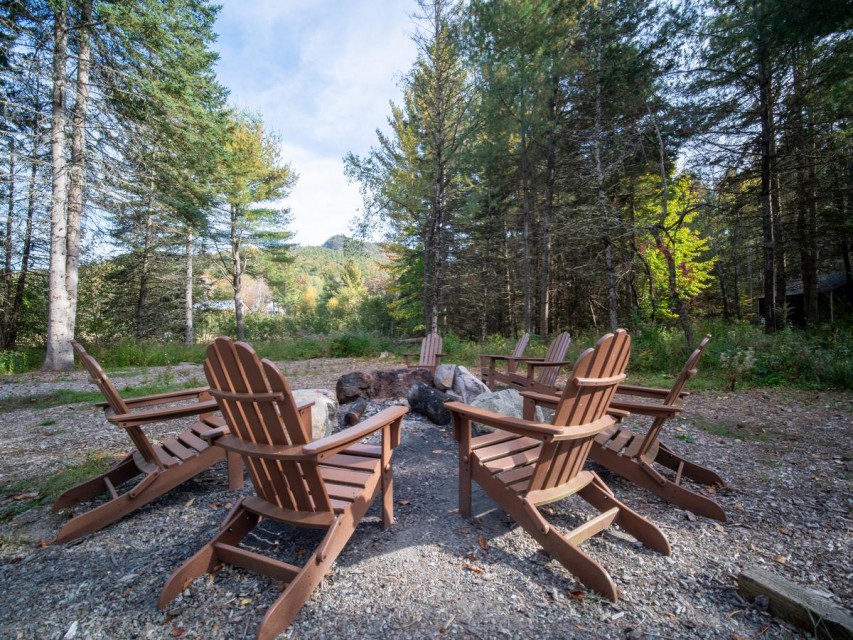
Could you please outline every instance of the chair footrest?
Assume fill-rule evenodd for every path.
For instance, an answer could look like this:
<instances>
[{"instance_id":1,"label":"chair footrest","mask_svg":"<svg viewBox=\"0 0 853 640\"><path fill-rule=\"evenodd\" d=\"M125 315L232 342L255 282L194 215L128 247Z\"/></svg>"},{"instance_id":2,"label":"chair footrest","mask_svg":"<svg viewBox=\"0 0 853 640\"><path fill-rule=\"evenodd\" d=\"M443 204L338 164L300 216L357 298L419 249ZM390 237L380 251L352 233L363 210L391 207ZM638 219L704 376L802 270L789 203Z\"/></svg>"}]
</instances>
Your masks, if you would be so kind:
<instances>
[{"instance_id":1,"label":"chair footrest","mask_svg":"<svg viewBox=\"0 0 853 640\"><path fill-rule=\"evenodd\" d=\"M618 516L619 512L619 507L614 507L589 520L576 528L566 537L573 544L578 545L594 535L608 528Z\"/></svg>"},{"instance_id":2,"label":"chair footrest","mask_svg":"<svg viewBox=\"0 0 853 640\"><path fill-rule=\"evenodd\" d=\"M231 545L223 543L214 543L214 548L218 557L222 562L249 570L288 583L301 571L300 567L269 558L253 552Z\"/></svg>"}]
</instances>

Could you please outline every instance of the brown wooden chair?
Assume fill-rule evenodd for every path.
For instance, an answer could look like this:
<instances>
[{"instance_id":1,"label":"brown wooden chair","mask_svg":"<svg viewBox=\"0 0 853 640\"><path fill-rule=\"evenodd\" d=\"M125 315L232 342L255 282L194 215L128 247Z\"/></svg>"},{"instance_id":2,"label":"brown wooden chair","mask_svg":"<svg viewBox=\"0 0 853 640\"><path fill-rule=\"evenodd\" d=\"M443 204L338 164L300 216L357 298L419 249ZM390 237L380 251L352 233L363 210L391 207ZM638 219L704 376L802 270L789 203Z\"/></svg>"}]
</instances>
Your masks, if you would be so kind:
<instances>
[{"instance_id":1,"label":"brown wooden chair","mask_svg":"<svg viewBox=\"0 0 853 640\"><path fill-rule=\"evenodd\" d=\"M69 520L62 528L53 543L64 543L99 530L146 504L224 459L224 450L211 447L206 440L228 432L217 425L217 418L212 415L218 408L205 387L124 400L96 360L77 341L72 341L72 346L89 374L91 382L97 385L107 402L101 403L110 422L126 431L136 449L107 471L64 492L52 505L55 512L93 499L102 494L110 494L108 501ZM200 415L199 421L189 429L158 444L151 443L141 426ZM242 465L238 456L229 456L229 485L233 489L243 487ZM140 477L139 481L120 493L122 485ZM183 401L194 401L180 406L161 407Z\"/></svg>"},{"instance_id":2,"label":"brown wooden chair","mask_svg":"<svg viewBox=\"0 0 853 640\"><path fill-rule=\"evenodd\" d=\"M488 385L491 389L497 382L508 385L511 384L507 375L516 372L518 364L521 360L530 340L530 333L525 333L518 341L511 355L507 356L503 355L480 355L481 377L482 381ZM506 371L501 370L498 366L498 362L506 362Z\"/></svg>"},{"instance_id":3,"label":"brown wooden chair","mask_svg":"<svg viewBox=\"0 0 853 640\"><path fill-rule=\"evenodd\" d=\"M669 542L660 530L617 499L597 474L583 468L594 438L617 421L607 410L618 384L622 381L630 350L630 337L623 329L600 339L596 346L583 353L577 361L559 402L552 425L508 417L456 402L446 403L453 416L455 433L459 440L459 512L464 517L470 517L472 479L554 557L586 586L613 600L617 599L617 591L607 571L579 548L580 543L615 523L649 547L664 554L670 554ZM558 500L576 494L602 513L567 533L560 533L543 515L537 506ZM472 420L499 429L494 433L472 438Z\"/></svg>"},{"instance_id":4,"label":"brown wooden chair","mask_svg":"<svg viewBox=\"0 0 853 640\"><path fill-rule=\"evenodd\" d=\"M518 372L507 373L508 384L513 387L546 393L553 393L557 390L556 384L560 369L565 366L571 367L573 362L563 360L571 342L571 338L569 332L562 332L551 342L544 358L524 358L519 360L526 365L526 375Z\"/></svg>"},{"instance_id":5,"label":"brown wooden chair","mask_svg":"<svg viewBox=\"0 0 853 640\"><path fill-rule=\"evenodd\" d=\"M359 424L312 443L310 419L299 416L289 385L279 370L268 360L261 361L249 345L219 337L209 348L204 371L232 434L216 440L216 446L243 456L257 495L241 499L224 520L219 533L170 577L161 593L158 606L162 609L195 579L226 562L283 581L283 591L269 608L257 632L258 639L272 639L287 628L332 565L381 489L383 527L393 523L392 449L399 444L404 407L390 407ZM323 540L301 567L278 561L240 547L241 540L265 518L293 526L327 529ZM381 432L381 445L357 444L374 432Z\"/></svg>"},{"instance_id":6,"label":"brown wooden chair","mask_svg":"<svg viewBox=\"0 0 853 640\"><path fill-rule=\"evenodd\" d=\"M425 337L422 343L418 363L414 364L410 360L418 354L403 354L404 362L407 367L416 367L429 369L433 374L437 366L441 364L442 352L442 338L436 333L432 333Z\"/></svg>"},{"instance_id":7,"label":"brown wooden chair","mask_svg":"<svg viewBox=\"0 0 853 640\"><path fill-rule=\"evenodd\" d=\"M670 502L699 515L725 522L727 518L721 506L709 497L693 491L682 484L682 478L686 477L700 484L724 486L724 482L717 473L685 459L659 440L660 431L668 419L678 414L683 409L682 400L688 393L683 390L687 381L697 373L697 365L711 337L707 335L692 353L670 389L651 388L633 385L619 385L616 396L611 404L611 410L628 412L653 418L651 426L645 434L636 432L627 426L613 425L597 436L590 454L591 459ZM529 402L552 407L556 406L555 398L544 399L536 394L525 393L525 415L533 415ZM654 468L655 462L675 472L674 478L667 477ZM644 403L624 399L627 395L645 398Z\"/></svg>"}]
</instances>

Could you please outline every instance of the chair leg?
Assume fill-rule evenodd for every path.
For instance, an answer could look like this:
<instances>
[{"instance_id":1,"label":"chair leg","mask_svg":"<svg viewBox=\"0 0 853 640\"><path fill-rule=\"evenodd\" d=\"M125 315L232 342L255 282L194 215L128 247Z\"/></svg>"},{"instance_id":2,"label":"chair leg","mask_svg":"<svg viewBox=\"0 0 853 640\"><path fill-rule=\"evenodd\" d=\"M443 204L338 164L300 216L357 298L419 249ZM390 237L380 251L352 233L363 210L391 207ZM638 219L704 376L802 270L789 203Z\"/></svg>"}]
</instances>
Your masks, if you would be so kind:
<instances>
[{"instance_id":1,"label":"chair leg","mask_svg":"<svg viewBox=\"0 0 853 640\"><path fill-rule=\"evenodd\" d=\"M244 467L242 457L238 454L234 452L228 452L227 456L228 478L229 490L238 490L244 487Z\"/></svg>"},{"instance_id":2,"label":"chair leg","mask_svg":"<svg viewBox=\"0 0 853 640\"><path fill-rule=\"evenodd\" d=\"M681 466L681 473L695 482L706 485L716 485L725 486L725 483L719 475L713 471L684 459L661 442L660 448L655 461L675 471Z\"/></svg>"},{"instance_id":3,"label":"chair leg","mask_svg":"<svg viewBox=\"0 0 853 640\"><path fill-rule=\"evenodd\" d=\"M475 476L478 482L499 505L557 561L587 587L614 601L618 600L616 588L609 574L604 567L581 550L549 524L536 506L506 487L483 468L478 466L477 471L484 470Z\"/></svg>"},{"instance_id":4,"label":"chair leg","mask_svg":"<svg viewBox=\"0 0 853 640\"><path fill-rule=\"evenodd\" d=\"M559 562L583 584L590 589L613 601L618 599L617 590L609 574L603 566L585 553L578 547L570 542L551 526L548 533L535 535L536 539L549 554Z\"/></svg>"},{"instance_id":5,"label":"chair leg","mask_svg":"<svg viewBox=\"0 0 853 640\"><path fill-rule=\"evenodd\" d=\"M196 578L210 572L220 563L214 546L219 543L223 543L235 546L261 521L259 516L239 505L229 515L221 530L213 539L179 567L168 579L161 592L158 602L158 608L162 610Z\"/></svg>"},{"instance_id":6,"label":"chair leg","mask_svg":"<svg viewBox=\"0 0 853 640\"><path fill-rule=\"evenodd\" d=\"M383 529L387 529L394 524L393 487L393 470L389 454L387 462L383 454L381 476L382 510L382 523Z\"/></svg>"},{"instance_id":7,"label":"chair leg","mask_svg":"<svg viewBox=\"0 0 853 640\"><path fill-rule=\"evenodd\" d=\"M53 512L57 512L63 509L72 507L77 504L91 500L100 495L108 492L108 487L104 480L109 480L113 487L117 487L135 477L141 473L132 456L129 455L105 473L85 481L67 490L57 498L52 507Z\"/></svg>"},{"instance_id":8,"label":"chair leg","mask_svg":"<svg viewBox=\"0 0 853 640\"><path fill-rule=\"evenodd\" d=\"M454 414L453 418L454 430L459 433L459 466L458 507L460 516L464 518L470 518L471 514L472 473L471 468L471 421Z\"/></svg>"},{"instance_id":9,"label":"chair leg","mask_svg":"<svg viewBox=\"0 0 853 640\"><path fill-rule=\"evenodd\" d=\"M330 527L326 535L310 558L306 562L301 571L293 579L282 593L268 609L256 635L257 640L273 640L289 626L328 572L354 532L357 522L350 511L346 511L337 517L336 526Z\"/></svg>"},{"instance_id":10,"label":"chair leg","mask_svg":"<svg viewBox=\"0 0 853 640\"><path fill-rule=\"evenodd\" d=\"M692 491L682 485L677 485L659 473L651 467L644 468L637 459L621 456L598 445L594 444L589 455L593 460L637 485L655 494L669 502L698 515L725 522L727 518L723 509L718 503L707 497ZM657 461L661 460L659 452Z\"/></svg>"},{"instance_id":11,"label":"chair leg","mask_svg":"<svg viewBox=\"0 0 853 640\"><path fill-rule=\"evenodd\" d=\"M149 491L144 493L137 497L132 496L130 490L116 497L111 500L73 518L64 524L51 544L60 544L69 542L83 536L96 532L110 524L114 523L125 516L155 499L169 488L163 488L163 473L148 475L142 480Z\"/></svg>"},{"instance_id":12,"label":"chair leg","mask_svg":"<svg viewBox=\"0 0 853 640\"><path fill-rule=\"evenodd\" d=\"M596 474L593 482L577 492L580 496L599 511L604 512L616 507L620 510L614 522L646 546L665 555L671 555L671 548L666 537L660 529L650 521L642 517L615 497L606 485Z\"/></svg>"}]
</instances>

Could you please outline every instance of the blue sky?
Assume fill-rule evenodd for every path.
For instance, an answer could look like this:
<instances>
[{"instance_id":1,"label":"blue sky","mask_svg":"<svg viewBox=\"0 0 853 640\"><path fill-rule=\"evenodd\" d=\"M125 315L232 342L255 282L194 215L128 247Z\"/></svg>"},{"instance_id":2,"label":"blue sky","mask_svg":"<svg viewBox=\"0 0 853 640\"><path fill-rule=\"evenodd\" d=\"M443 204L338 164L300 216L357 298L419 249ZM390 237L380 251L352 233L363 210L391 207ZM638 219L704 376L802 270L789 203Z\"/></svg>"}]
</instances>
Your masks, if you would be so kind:
<instances>
[{"instance_id":1,"label":"blue sky","mask_svg":"<svg viewBox=\"0 0 853 640\"><path fill-rule=\"evenodd\" d=\"M411 0L225 0L216 27L219 38L215 46L221 57L216 69L220 81L231 90L231 104L260 113L267 127L280 133L283 157L299 175L299 180L284 204L292 209L297 244L317 246L336 233L348 233L349 222L362 206L357 186L348 184L344 175L342 157L349 151L364 156L376 141L375 128L384 128L390 111L389 100L400 101L399 80L415 59L415 46L410 39L415 27L410 17L416 6Z\"/></svg>"}]
</instances>

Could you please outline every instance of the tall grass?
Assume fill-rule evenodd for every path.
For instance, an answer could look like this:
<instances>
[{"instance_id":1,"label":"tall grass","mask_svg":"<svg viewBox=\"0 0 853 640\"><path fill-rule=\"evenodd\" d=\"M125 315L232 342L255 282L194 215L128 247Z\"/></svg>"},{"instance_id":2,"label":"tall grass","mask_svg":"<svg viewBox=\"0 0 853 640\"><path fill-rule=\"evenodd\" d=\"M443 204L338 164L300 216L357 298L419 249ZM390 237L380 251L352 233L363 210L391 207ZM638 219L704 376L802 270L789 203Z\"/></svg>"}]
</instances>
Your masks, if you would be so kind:
<instances>
[{"instance_id":1,"label":"tall grass","mask_svg":"<svg viewBox=\"0 0 853 640\"><path fill-rule=\"evenodd\" d=\"M695 331L697 342L706 332L714 335L700 364L700 374L691 383L691 387L720 389L777 386L816 389L853 389L853 330L846 328L825 329L809 333L791 329L768 335L750 323L698 322ZM419 344L363 332L343 332L326 335L287 336L266 340L250 339L258 351L272 360L283 361L334 357L375 357L384 352L399 354L418 351ZM632 380L653 384L664 384L677 374L694 345L687 346L680 330L641 323L631 329L633 345L629 371ZM125 341L116 344L88 345L90 352L108 369L173 365L183 362L200 363L204 360L206 346L200 344L187 347L181 344ZM482 344L447 333L443 338L444 361L478 367L480 354L509 354L515 346L515 339L492 335ZM44 353L35 350L0 352L0 373L8 374L34 370L42 363ZM588 329L574 334L566 359L572 360L598 339L603 331ZM529 356L543 356L549 342L534 336L527 351Z\"/></svg>"}]
</instances>

